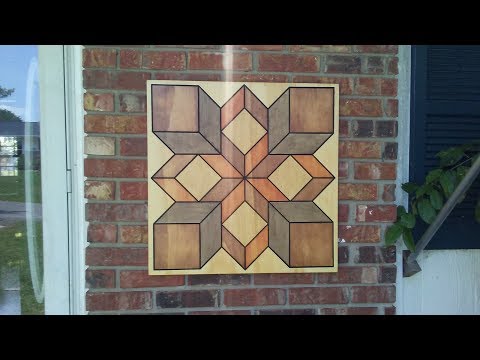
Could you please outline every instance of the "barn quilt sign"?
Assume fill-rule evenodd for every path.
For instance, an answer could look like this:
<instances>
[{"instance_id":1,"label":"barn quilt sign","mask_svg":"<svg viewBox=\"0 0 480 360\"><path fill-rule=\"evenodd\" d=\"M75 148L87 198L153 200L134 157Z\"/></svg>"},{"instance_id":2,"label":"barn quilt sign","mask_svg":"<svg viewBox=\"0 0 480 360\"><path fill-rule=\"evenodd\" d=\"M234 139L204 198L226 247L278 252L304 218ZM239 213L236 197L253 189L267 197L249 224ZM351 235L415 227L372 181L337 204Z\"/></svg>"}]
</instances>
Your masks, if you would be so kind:
<instances>
[{"instance_id":1,"label":"barn quilt sign","mask_svg":"<svg viewBox=\"0 0 480 360\"><path fill-rule=\"evenodd\" d=\"M339 90L336 84L177 81L147 81L148 199L149 270L151 275L333 272L337 271L338 153L338 116Z\"/></svg>"}]
</instances>

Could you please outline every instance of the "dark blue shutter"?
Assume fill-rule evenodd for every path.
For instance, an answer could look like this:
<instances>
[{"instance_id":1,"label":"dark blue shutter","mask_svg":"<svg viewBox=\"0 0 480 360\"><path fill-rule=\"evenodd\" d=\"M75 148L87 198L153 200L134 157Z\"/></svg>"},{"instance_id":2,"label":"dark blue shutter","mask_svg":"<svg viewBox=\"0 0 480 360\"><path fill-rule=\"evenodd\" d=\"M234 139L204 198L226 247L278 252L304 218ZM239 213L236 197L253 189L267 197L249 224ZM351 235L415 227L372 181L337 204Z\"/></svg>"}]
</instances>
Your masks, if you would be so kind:
<instances>
[{"instance_id":1,"label":"dark blue shutter","mask_svg":"<svg viewBox=\"0 0 480 360\"><path fill-rule=\"evenodd\" d=\"M410 180L420 183L424 181L426 173L439 164L434 154L450 146L458 145L480 139L480 46L462 46L430 45L428 46L412 46L412 73L411 118L410 175ZM457 205L430 243L427 249L465 249L480 248L480 225L474 221L474 208L480 193L480 180L476 180L468 194L465 201ZM417 241L428 226L424 225L414 233Z\"/></svg>"}]
</instances>

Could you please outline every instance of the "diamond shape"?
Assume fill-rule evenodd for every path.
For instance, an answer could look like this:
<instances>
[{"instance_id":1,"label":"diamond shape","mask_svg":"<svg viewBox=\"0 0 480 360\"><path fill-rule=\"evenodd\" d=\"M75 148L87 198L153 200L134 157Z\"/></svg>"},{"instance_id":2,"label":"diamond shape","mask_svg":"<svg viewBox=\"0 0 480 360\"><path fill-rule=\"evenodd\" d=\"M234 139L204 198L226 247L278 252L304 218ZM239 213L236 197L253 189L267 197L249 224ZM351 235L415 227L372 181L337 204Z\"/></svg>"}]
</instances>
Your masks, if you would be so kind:
<instances>
[{"instance_id":1,"label":"diamond shape","mask_svg":"<svg viewBox=\"0 0 480 360\"><path fill-rule=\"evenodd\" d=\"M266 223L252 208L252 207L245 202L243 202L239 207L222 225L233 235L245 246L265 227Z\"/></svg>"},{"instance_id":2,"label":"diamond shape","mask_svg":"<svg viewBox=\"0 0 480 360\"><path fill-rule=\"evenodd\" d=\"M289 200L293 199L293 198L312 178L292 157L288 157L268 178Z\"/></svg>"},{"instance_id":3,"label":"diamond shape","mask_svg":"<svg viewBox=\"0 0 480 360\"><path fill-rule=\"evenodd\" d=\"M198 200L204 197L207 192L212 189L221 178L201 157L198 156L175 178Z\"/></svg>"},{"instance_id":4,"label":"diamond shape","mask_svg":"<svg viewBox=\"0 0 480 360\"><path fill-rule=\"evenodd\" d=\"M265 135L266 131L247 110L243 109L230 123L223 131L223 133L244 155Z\"/></svg>"}]
</instances>

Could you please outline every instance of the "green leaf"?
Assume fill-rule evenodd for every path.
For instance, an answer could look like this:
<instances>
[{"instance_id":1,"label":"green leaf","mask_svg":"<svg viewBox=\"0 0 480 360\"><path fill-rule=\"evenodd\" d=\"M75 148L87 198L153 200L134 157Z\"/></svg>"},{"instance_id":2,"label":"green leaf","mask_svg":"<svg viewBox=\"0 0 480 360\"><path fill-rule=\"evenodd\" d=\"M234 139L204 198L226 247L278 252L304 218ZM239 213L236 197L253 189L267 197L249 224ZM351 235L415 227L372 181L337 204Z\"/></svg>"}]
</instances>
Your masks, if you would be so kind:
<instances>
[{"instance_id":1,"label":"green leaf","mask_svg":"<svg viewBox=\"0 0 480 360\"><path fill-rule=\"evenodd\" d=\"M413 214L416 216L417 214L418 216L417 204L416 206L416 201L412 201L411 205L412 213Z\"/></svg>"},{"instance_id":2,"label":"green leaf","mask_svg":"<svg viewBox=\"0 0 480 360\"><path fill-rule=\"evenodd\" d=\"M476 205L475 212L475 219L479 224L480 222L480 199L479 199Z\"/></svg>"},{"instance_id":3,"label":"green leaf","mask_svg":"<svg viewBox=\"0 0 480 360\"><path fill-rule=\"evenodd\" d=\"M411 194L415 192L419 187L420 186L416 184L411 182L408 182L403 184L402 183L401 187L403 190L409 194Z\"/></svg>"},{"instance_id":4,"label":"green leaf","mask_svg":"<svg viewBox=\"0 0 480 360\"><path fill-rule=\"evenodd\" d=\"M403 227L396 223L391 226L387 228L385 235L385 241L387 245L391 245L395 243L402 233L403 231Z\"/></svg>"},{"instance_id":5,"label":"green leaf","mask_svg":"<svg viewBox=\"0 0 480 360\"><path fill-rule=\"evenodd\" d=\"M413 236L412 231L411 229L404 228L403 231L403 239L404 243L411 252L414 252L415 250L415 245Z\"/></svg>"},{"instance_id":6,"label":"green leaf","mask_svg":"<svg viewBox=\"0 0 480 360\"><path fill-rule=\"evenodd\" d=\"M435 169L428 172L428 174L426 176L426 183L428 184L436 180L441 176L444 171L443 169Z\"/></svg>"},{"instance_id":7,"label":"green leaf","mask_svg":"<svg viewBox=\"0 0 480 360\"><path fill-rule=\"evenodd\" d=\"M414 215L410 213L406 213L401 216L400 223L403 227L411 229L414 228L416 220Z\"/></svg>"},{"instance_id":8,"label":"green leaf","mask_svg":"<svg viewBox=\"0 0 480 360\"><path fill-rule=\"evenodd\" d=\"M397 209L397 219L400 219L402 215L404 215L406 212L405 208L402 206L398 206Z\"/></svg>"},{"instance_id":9,"label":"green leaf","mask_svg":"<svg viewBox=\"0 0 480 360\"><path fill-rule=\"evenodd\" d=\"M440 192L434 189L433 189L429 192L430 202L431 204L434 209L439 210L442 208L443 204L443 198Z\"/></svg>"},{"instance_id":10,"label":"green leaf","mask_svg":"<svg viewBox=\"0 0 480 360\"><path fill-rule=\"evenodd\" d=\"M435 155L440 159L440 166L443 167L448 167L453 165L460 161L463 157L464 156L464 152L462 148L460 147L454 147L441 151Z\"/></svg>"},{"instance_id":11,"label":"green leaf","mask_svg":"<svg viewBox=\"0 0 480 360\"><path fill-rule=\"evenodd\" d=\"M431 189L433 189L433 186L429 184L425 184L427 185L421 185L417 190L415 194L417 199L421 198L424 195Z\"/></svg>"},{"instance_id":12,"label":"green leaf","mask_svg":"<svg viewBox=\"0 0 480 360\"><path fill-rule=\"evenodd\" d=\"M423 221L424 221L428 224L432 223L436 216L436 211L432 206L430 203L426 198L423 198L418 201L418 208L419 214Z\"/></svg>"},{"instance_id":13,"label":"green leaf","mask_svg":"<svg viewBox=\"0 0 480 360\"><path fill-rule=\"evenodd\" d=\"M451 170L445 172L440 176L439 180L442 188L446 197L449 197L453 192L456 186L456 176Z\"/></svg>"},{"instance_id":14,"label":"green leaf","mask_svg":"<svg viewBox=\"0 0 480 360\"><path fill-rule=\"evenodd\" d=\"M456 169L456 174L459 182L464 178L466 174L470 169L469 167L465 166L458 166Z\"/></svg>"}]
</instances>

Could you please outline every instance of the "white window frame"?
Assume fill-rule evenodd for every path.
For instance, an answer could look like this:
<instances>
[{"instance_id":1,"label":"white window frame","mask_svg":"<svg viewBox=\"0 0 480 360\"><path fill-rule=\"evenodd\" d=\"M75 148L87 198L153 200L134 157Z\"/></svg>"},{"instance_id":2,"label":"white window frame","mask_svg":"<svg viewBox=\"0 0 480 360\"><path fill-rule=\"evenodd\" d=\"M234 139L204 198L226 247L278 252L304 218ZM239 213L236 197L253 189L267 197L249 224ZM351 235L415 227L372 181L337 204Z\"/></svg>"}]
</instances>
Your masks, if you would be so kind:
<instances>
[{"instance_id":1,"label":"white window frame","mask_svg":"<svg viewBox=\"0 0 480 360\"><path fill-rule=\"evenodd\" d=\"M39 83L41 118L40 124L42 175L42 197L44 260L45 314L85 314L85 253L86 241L84 201L83 194L84 174L83 169L83 118L82 47L77 45L70 46L54 45L38 45L39 67Z\"/></svg>"}]
</instances>

